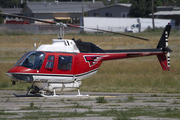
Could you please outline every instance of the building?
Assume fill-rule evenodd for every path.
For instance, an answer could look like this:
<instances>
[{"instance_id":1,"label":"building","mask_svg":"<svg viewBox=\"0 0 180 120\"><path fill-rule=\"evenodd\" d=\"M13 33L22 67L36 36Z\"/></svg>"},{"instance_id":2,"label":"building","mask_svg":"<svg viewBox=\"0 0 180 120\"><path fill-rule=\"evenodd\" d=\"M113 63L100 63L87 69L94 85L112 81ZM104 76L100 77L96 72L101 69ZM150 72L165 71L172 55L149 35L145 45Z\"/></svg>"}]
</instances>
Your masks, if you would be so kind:
<instances>
[{"instance_id":1,"label":"building","mask_svg":"<svg viewBox=\"0 0 180 120\"><path fill-rule=\"evenodd\" d=\"M88 16L93 17L125 17L123 18L128 17L129 12L130 10L131 4L113 4L115 5L111 5L99 8L93 10L89 10L88 12Z\"/></svg>"},{"instance_id":2,"label":"building","mask_svg":"<svg viewBox=\"0 0 180 120\"><path fill-rule=\"evenodd\" d=\"M0 8L0 10L3 12L1 13L5 13L17 15L23 15L21 12L22 8ZM4 23L11 24L17 24L15 23L23 24L29 22L27 21L21 21L23 20L19 21L19 18L17 22L17 18L16 18L9 16L4 16Z\"/></svg>"},{"instance_id":3,"label":"building","mask_svg":"<svg viewBox=\"0 0 180 120\"><path fill-rule=\"evenodd\" d=\"M71 18L73 22L80 19L82 16L82 2L60 2L57 1L53 2L27 2L27 5L23 8L21 12L22 12L24 16L30 17L34 17L40 19L52 20L56 18L54 17L58 17L60 19L61 19L60 17L69 17ZM104 7L104 4L101 2L97 2L94 1L90 2L84 2L84 12L86 12L95 9L99 8ZM34 21L29 21L32 22Z\"/></svg>"},{"instance_id":4,"label":"building","mask_svg":"<svg viewBox=\"0 0 180 120\"><path fill-rule=\"evenodd\" d=\"M21 10L23 9L21 8L0 8L0 9L2 12L3 13L13 14L18 15L22 15Z\"/></svg>"},{"instance_id":5,"label":"building","mask_svg":"<svg viewBox=\"0 0 180 120\"><path fill-rule=\"evenodd\" d=\"M156 18L171 19L175 20L175 25L180 25L180 7L166 6L158 6L157 8L157 12L154 13L154 16L156 16ZM150 16L152 15L151 13Z\"/></svg>"}]
</instances>

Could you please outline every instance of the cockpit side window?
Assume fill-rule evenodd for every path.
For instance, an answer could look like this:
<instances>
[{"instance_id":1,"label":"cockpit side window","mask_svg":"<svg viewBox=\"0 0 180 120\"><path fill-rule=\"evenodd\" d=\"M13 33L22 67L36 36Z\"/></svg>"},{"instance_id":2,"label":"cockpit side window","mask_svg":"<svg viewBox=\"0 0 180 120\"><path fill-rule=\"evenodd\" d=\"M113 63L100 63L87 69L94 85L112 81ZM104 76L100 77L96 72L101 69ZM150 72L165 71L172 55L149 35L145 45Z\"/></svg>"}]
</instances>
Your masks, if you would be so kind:
<instances>
[{"instance_id":1,"label":"cockpit side window","mask_svg":"<svg viewBox=\"0 0 180 120\"><path fill-rule=\"evenodd\" d=\"M52 69L54 66L54 55L49 55L48 58L45 68Z\"/></svg>"},{"instance_id":2,"label":"cockpit side window","mask_svg":"<svg viewBox=\"0 0 180 120\"><path fill-rule=\"evenodd\" d=\"M21 66L33 69L40 70L41 67L45 57L45 53L41 52L32 52L32 53L28 55L20 65Z\"/></svg>"},{"instance_id":3,"label":"cockpit side window","mask_svg":"<svg viewBox=\"0 0 180 120\"><path fill-rule=\"evenodd\" d=\"M58 69L63 70L71 70L72 62L72 56L61 56L60 54L58 64Z\"/></svg>"}]
</instances>

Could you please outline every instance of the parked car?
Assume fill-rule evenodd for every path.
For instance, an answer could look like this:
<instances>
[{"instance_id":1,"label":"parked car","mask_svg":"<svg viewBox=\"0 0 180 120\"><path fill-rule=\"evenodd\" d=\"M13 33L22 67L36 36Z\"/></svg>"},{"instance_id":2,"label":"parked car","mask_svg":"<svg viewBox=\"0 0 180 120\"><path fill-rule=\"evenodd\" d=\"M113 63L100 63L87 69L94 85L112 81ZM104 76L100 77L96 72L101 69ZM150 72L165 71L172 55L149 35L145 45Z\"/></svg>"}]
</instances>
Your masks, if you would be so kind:
<instances>
[{"instance_id":1,"label":"parked car","mask_svg":"<svg viewBox=\"0 0 180 120\"><path fill-rule=\"evenodd\" d=\"M139 24L134 24L132 25L130 26L132 27L126 27L125 32L131 32L135 33L139 32Z\"/></svg>"}]
</instances>

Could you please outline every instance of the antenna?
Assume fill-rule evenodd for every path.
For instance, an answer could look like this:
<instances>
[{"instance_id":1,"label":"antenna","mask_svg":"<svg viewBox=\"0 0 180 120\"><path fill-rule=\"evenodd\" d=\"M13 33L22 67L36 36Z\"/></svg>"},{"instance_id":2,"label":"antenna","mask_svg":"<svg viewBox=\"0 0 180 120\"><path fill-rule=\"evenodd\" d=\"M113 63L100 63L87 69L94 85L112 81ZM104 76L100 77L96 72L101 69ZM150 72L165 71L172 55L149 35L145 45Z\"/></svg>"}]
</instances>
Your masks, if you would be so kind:
<instances>
[{"instance_id":1,"label":"antenna","mask_svg":"<svg viewBox=\"0 0 180 120\"><path fill-rule=\"evenodd\" d=\"M36 50L36 43L34 43L34 50Z\"/></svg>"}]
</instances>

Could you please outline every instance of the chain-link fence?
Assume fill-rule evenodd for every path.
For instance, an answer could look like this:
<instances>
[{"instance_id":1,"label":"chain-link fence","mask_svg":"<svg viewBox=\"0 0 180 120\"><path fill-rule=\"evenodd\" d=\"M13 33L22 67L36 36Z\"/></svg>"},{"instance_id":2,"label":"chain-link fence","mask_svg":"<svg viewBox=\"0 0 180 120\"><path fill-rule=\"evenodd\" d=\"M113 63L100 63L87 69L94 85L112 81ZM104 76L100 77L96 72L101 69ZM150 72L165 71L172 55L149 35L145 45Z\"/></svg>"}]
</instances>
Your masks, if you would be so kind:
<instances>
[{"instance_id":1,"label":"chain-link fence","mask_svg":"<svg viewBox=\"0 0 180 120\"><path fill-rule=\"evenodd\" d=\"M15 32L19 32L33 34L57 34L61 31L60 30L59 26L53 25L40 25L24 24L26 25L20 24L0 24L0 30L2 33L9 32L7 33ZM97 26L97 29L101 29L110 31L119 32L139 32L138 28L130 29L132 28L118 27L106 27L102 28L104 27L98 28ZM64 32L65 34L70 33L80 33L80 28L69 27L65 27L64 30ZM172 27L172 29L176 29L176 30L180 31L180 26L174 26L176 27ZM85 31L90 32L97 32L99 31L94 31L87 29L85 29ZM142 30L143 31L148 28L141 28ZM89 27L92 28L94 27Z\"/></svg>"},{"instance_id":2,"label":"chain-link fence","mask_svg":"<svg viewBox=\"0 0 180 120\"><path fill-rule=\"evenodd\" d=\"M55 34L59 33L60 29L59 26L53 25L36 25L24 24L26 25L20 24L0 24L0 31L5 32L21 32L35 34ZM69 27L67 28L68 27L64 28L64 32L67 33L79 33L80 31L80 29L78 28Z\"/></svg>"}]
</instances>

